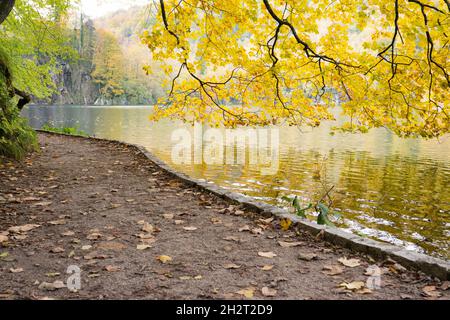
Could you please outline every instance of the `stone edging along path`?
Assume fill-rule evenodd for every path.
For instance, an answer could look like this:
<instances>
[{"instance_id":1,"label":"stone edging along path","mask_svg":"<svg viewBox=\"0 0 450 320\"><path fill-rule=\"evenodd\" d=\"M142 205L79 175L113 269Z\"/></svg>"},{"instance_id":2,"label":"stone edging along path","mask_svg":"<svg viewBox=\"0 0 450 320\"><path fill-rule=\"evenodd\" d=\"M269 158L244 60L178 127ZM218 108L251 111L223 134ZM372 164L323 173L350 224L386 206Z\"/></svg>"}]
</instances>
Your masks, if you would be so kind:
<instances>
[{"instance_id":1,"label":"stone edging along path","mask_svg":"<svg viewBox=\"0 0 450 320\"><path fill-rule=\"evenodd\" d=\"M326 226L322 226L310 221L291 214L285 209L257 201L250 197L233 192L220 187L210 182L203 181L190 177L183 173L176 171L151 153L142 146L121 141L105 139L94 137L88 137L56 133L43 130L35 130L48 134L61 135L79 138L113 142L127 146L136 149L152 162L168 173L190 185L198 187L208 192L232 202L236 204L240 204L265 216L272 216L290 219L297 227L310 233L316 235L322 232L324 240L336 245L350 249L354 251L366 254L378 259L391 258L406 267L421 271L427 274L438 278L442 280L450 280L450 262L423 254L406 250L405 248L362 237L351 233L346 232L338 228L331 228Z\"/></svg>"}]
</instances>

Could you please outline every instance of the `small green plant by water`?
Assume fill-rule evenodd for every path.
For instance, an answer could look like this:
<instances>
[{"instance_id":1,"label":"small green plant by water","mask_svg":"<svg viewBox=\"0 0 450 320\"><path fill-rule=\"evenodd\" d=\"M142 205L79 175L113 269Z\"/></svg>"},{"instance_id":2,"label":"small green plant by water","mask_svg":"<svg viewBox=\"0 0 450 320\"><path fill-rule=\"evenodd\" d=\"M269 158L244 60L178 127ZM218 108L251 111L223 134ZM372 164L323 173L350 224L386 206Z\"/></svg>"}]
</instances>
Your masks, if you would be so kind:
<instances>
[{"instance_id":1,"label":"small green plant by water","mask_svg":"<svg viewBox=\"0 0 450 320\"><path fill-rule=\"evenodd\" d=\"M42 131L43 130L56 133L66 134L71 135L88 136L88 134L83 131L82 131L75 127L65 127L61 128L53 127L48 124L46 124L42 127Z\"/></svg>"},{"instance_id":2,"label":"small green plant by water","mask_svg":"<svg viewBox=\"0 0 450 320\"><path fill-rule=\"evenodd\" d=\"M310 203L306 206L303 207L300 203L298 196L293 197L283 196L282 200L289 202L290 204L295 210L296 215L303 218L307 219L307 212L310 210L314 210L318 213L317 222L320 225L326 225L331 227L335 227L334 223L330 220L330 216L334 216L337 218L341 217L339 213L335 212L331 209L331 205L328 205L323 202L326 197L329 197L329 193L330 193L334 187L333 186L316 204Z\"/></svg>"}]
</instances>

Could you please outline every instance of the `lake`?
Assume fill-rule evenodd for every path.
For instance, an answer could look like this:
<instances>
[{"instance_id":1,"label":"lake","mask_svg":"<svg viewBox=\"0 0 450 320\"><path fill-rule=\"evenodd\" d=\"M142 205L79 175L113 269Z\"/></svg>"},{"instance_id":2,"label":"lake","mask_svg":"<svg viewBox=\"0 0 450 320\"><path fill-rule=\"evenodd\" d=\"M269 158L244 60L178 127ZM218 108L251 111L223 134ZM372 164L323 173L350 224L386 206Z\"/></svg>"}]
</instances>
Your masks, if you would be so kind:
<instances>
[{"instance_id":1,"label":"lake","mask_svg":"<svg viewBox=\"0 0 450 320\"><path fill-rule=\"evenodd\" d=\"M171 139L175 130L183 129L193 132L192 126L180 122L165 120L152 124L148 119L152 107L116 106L112 107L60 106L32 106L23 110L23 115L29 118L33 128L41 128L45 123L57 127L74 127L96 137L119 140L142 145L171 166L193 177L213 182L225 188L280 206L288 206L280 197L297 195L303 204L316 201L322 197L326 190L324 184L336 186L331 194L334 208L342 215L336 224L340 227L354 233L405 247L411 250L449 259L450 217L450 142L448 135L440 140L405 139L397 137L384 129L375 129L366 134L330 134L331 123L325 123L316 129L302 129L284 126L279 127L279 165L275 174L263 175L257 166L249 164L180 164L173 161L172 151L177 142Z\"/></svg>"}]
</instances>

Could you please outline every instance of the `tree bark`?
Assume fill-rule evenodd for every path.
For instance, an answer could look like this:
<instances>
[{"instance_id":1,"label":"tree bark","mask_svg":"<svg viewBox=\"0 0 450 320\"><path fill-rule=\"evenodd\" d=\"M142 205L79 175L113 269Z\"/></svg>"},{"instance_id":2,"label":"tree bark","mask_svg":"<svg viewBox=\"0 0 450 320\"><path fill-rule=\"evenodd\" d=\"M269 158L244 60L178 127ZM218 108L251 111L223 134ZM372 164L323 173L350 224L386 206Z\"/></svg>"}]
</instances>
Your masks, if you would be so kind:
<instances>
[{"instance_id":1,"label":"tree bark","mask_svg":"<svg viewBox=\"0 0 450 320\"><path fill-rule=\"evenodd\" d=\"M6 18L7 18L13 7L15 3L15 0L0 0L0 23L1 25Z\"/></svg>"},{"instance_id":2,"label":"tree bark","mask_svg":"<svg viewBox=\"0 0 450 320\"><path fill-rule=\"evenodd\" d=\"M6 79L7 83L6 84L9 89L11 96L17 95L20 96L17 106L20 110L27 104L31 101L30 95L25 92L15 88L12 83L11 75L8 68L4 62L0 60L0 70L4 75ZM9 15L13 8L16 0L0 0L0 25L4 22Z\"/></svg>"}]
</instances>

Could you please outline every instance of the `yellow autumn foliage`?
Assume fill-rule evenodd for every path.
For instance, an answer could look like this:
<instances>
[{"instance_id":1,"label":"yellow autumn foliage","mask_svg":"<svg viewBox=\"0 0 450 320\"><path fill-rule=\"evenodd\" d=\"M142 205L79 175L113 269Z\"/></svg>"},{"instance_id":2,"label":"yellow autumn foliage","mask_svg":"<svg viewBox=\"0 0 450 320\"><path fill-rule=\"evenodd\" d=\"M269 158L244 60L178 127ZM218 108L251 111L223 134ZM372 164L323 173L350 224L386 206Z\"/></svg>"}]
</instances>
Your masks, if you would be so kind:
<instances>
[{"instance_id":1,"label":"yellow autumn foliage","mask_svg":"<svg viewBox=\"0 0 450 320\"><path fill-rule=\"evenodd\" d=\"M338 105L348 122L338 124L341 130L365 132L374 127L386 127L401 136L418 135L429 138L443 135L449 131L450 47L450 5L449 1L382 0L348 1L322 0L229 0L225 1L213 0L159 0L157 17L158 21L152 30L146 31L141 37L151 52L153 59L169 64L164 71L171 80L168 84L168 97L160 100L151 119L156 120L165 117L209 122L214 125L264 125L281 123L316 126L325 120L334 120L333 109Z\"/></svg>"}]
</instances>

